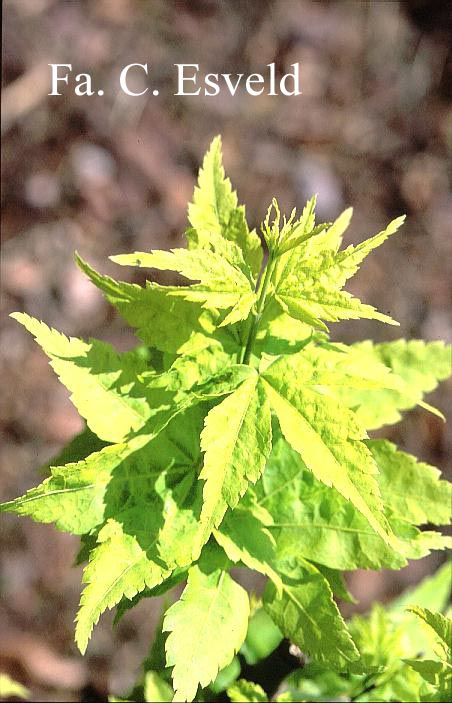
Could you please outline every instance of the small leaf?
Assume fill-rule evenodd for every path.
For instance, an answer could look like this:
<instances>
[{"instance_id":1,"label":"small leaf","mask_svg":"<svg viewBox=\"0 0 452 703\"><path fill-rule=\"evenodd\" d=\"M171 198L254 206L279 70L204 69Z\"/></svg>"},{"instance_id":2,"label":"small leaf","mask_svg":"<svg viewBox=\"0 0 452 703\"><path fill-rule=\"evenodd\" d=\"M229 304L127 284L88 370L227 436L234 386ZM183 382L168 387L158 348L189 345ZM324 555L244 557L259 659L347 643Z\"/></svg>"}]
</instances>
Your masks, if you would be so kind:
<instances>
[{"instance_id":1,"label":"small leaf","mask_svg":"<svg viewBox=\"0 0 452 703\"><path fill-rule=\"evenodd\" d=\"M149 703L170 703L173 699L174 692L170 685L155 671L147 671L145 675L144 686L144 700Z\"/></svg>"},{"instance_id":2,"label":"small leaf","mask_svg":"<svg viewBox=\"0 0 452 703\"><path fill-rule=\"evenodd\" d=\"M227 693L232 703L240 703L244 702L255 703L268 703L269 699L264 690L257 684L244 679L240 679L227 689Z\"/></svg>"},{"instance_id":3,"label":"small leaf","mask_svg":"<svg viewBox=\"0 0 452 703\"><path fill-rule=\"evenodd\" d=\"M117 281L96 271L77 255L76 260L80 268L103 293L110 304L114 306L128 323L137 330L138 337L146 344L165 353L183 353L188 347L193 351L205 346L215 328L214 320L218 317L218 313L202 308L202 302L194 303L169 295L166 287L148 283L145 288L135 284Z\"/></svg>"},{"instance_id":4,"label":"small leaf","mask_svg":"<svg viewBox=\"0 0 452 703\"><path fill-rule=\"evenodd\" d=\"M228 665L246 637L249 612L248 596L243 588L233 581L227 572L227 559L215 550L209 548L204 551L199 563L190 569L186 587L180 599L166 611L164 622L164 630L170 633L166 641L167 661L168 666L173 666L173 681L176 701L193 701L199 685L205 687L215 679L219 671Z\"/></svg>"},{"instance_id":5,"label":"small leaf","mask_svg":"<svg viewBox=\"0 0 452 703\"><path fill-rule=\"evenodd\" d=\"M4 699L15 698L26 699L30 697L30 691L24 686L10 677L7 673L0 672L0 698Z\"/></svg>"},{"instance_id":6,"label":"small leaf","mask_svg":"<svg viewBox=\"0 0 452 703\"><path fill-rule=\"evenodd\" d=\"M198 184L194 192L193 202L189 204L188 214L190 222L195 231L186 233L190 249L201 248L205 250L210 248L211 234L219 234L227 240L233 241L242 249L244 259L256 278L260 270L262 258L262 249L259 237L255 231L250 232L246 223L244 206L238 206L237 195L232 189L230 181L225 175L222 163L222 152L221 137L216 137L212 142L204 158L203 164L199 173Z\"/></svg>"},{"instance_id":7,"label":"small leaf","mask_svg":"<svg viewBox=\"0 0 452 703\"><path fill-rule=\"evenodd\" d=\"M440 480L441 472L437 469L425 463L419 462L412 456L404 452L399 451L394 444L384 440L370 440L366 442L380 470L379 483L385 504L395 516L417 525L430 523L436 525L449 524L452 518L452 485L444 480Z\"/></svg>"},{"instance_id":8,"label":"small leaf","mask_svg":"<svg viewBox=\"0 0 452 703\"><path fill-rule=\"evenodd\" d=\"M248 508L239 506L232 511L227 513L219 530L214 530L214 536L229 558L234 562L242 561L247 567L267 576L281 589L281 580L274 568L275 556L275 542L270 532L265 528L265 524L259 519L258 515L252 512L252 507Z\"/></svg>"},{"instance_id":9,"label":"small leaf","mask_svg":"<svg viewBox=\"0 0 452 703\"><path fill-rule=\"evenodd\" d=\"M398 324L389 316L378 312L372 306L363 304L356 298L342 289L348 279L353 276L362 260L376 247L382 243L399 228L404 221L404 217L396 218L380 233L356 246L350 246L340 252L336 250L343 230L347 226L351 212L347 211L331 227L332 233L327 229L316 237L312 237L302 246L282 256L277 266L276 287L276 297L286 313L301 321L319 328L325 328L323 321L335 322L341 319L354 319L363 318L376 319L391 324Z\"/></svg>"},{"instance_id":10,"label":"small leaf","mask_svg":"<svg viewBox=\"0 0 452 703\"><path fill-rule=\"evenodd\" d=\"M22 313L13 313L13 317L31 332L50 359L50 363L62 382L72 393L71 400L86 420L91 430L105 441L120 442L132 431L136 431L145 425L151 415L145 389L135 378L141 369L136 359L128 355L120 355L113 350L110 345L94 340L89 344L80 339L69 338L44 324Z\"/></svg>"},{"instance_id":11,"label":"small leaf","mask_svg":"<svg viewBox=\"0 0 452 703\"><path fill-rule=\"evenodd\" d=\"M200 476L205 482L203 494L204 498L201 521L205 527L205 540L209 536L213 528L219 526L228 506L234 508L246 490L249 482L256 482L262 472L271 449L271 427L270 408L258 381L258 377L256 372L229 396L210 411L205 420L205 425L201 435L201 448L205 452L204 463Z\"/></svg>"},{"instance_id":12,"label":"small leaf","mask_svg":"<svg viewBox=\"0 0 452 703\"><path fill-rule=\"evenodd\" d=\"M353 345L356 352L356 361L362 365L372 365L375 361L385 364L399 381L399 387L395 389L377 389L364 392L357 389L345 389L340 392L340 400L354 409L361 424L368 429L376 429L386 424L393 424L401 419L400 411L407 410L418 404L424 406L423 395L435 389L439 381L448 378L452 372L452 346L439 342L424 342L420 340L399 340L375 345L370 340Z\"/></svg>"},{"instance_id":13,"label":"small leaf","mask_svg":"<svg viewBox=\"0 0 452 703\"><path fill-rule=\"evenodd\" d=\"M436 635L440 644L441 649L439 655L444 662L450 665L451 661L452 645L452 619L440 613L435 613L428 609L415 606L410 606L408 611L418 616Z\"/></svg>"},{"instance_id":14,"label":"small leaf","mask_svg":"<svg viewBox=\"0 0 452 703\"><path fill-rule=\"evenodd\" d=\"M146 553L135 536L125 533L118 522L110 520L99 534L99 544L91 553L89 563L84 572L83 581L87 584L82 594L76 629L76 642L82 654L86 651L87 646L93 627L97 623L102 612L113 607L125 596L130 599L146 587L151 588L162 582L170 573L169 569L147 558Z\"/></svg>"},{"instance_id":15,"label":"small leaf","mask_svg":"<svg viewBox=\"0 0 452 703\"><path fill-rule=\"evenodd\" d=\"M279 595L273 583L268 582L264 595L264 607L285 636L297 645L301 650L317 661L340 670L359 657L352 639L333 599L332 593L327 581L313 565L300 558L290 561L281 563L279 570L283 583L283 589Z\"/></svg>"},{"instance_id":16,"label":"small leaf","mask_svg":"<svg viewBox=\"0 0 452 703\"><path fill-rule=\"evenodd\" d=\"M137 252L130 254L111 256L111 260L120 265L141 267L175 271L192 280L199 280L206 290L215 290L222 286L239 289L245 292L250 290L249 282L240 270L227 262L224 258L214 252L197 250L192 251L185 249L174 249L169 251L154 251L149 253Z\"/></svg>"}]
</instances>

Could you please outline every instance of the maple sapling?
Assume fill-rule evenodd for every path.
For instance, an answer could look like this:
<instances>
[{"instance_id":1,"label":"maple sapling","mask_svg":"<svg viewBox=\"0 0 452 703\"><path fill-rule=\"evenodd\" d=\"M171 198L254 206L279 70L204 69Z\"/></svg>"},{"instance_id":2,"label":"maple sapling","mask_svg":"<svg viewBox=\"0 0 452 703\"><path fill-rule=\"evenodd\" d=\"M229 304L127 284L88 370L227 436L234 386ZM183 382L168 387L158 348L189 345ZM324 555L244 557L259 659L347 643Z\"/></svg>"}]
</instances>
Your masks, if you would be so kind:
<instances>
[{"instance_id":1,"label":"maple sapling","mask_svg":"<svg viewBox=\"0 0 452 703\"><path fill-rule=\"evenodd\" d=\"M144 287L102 275L77 255L80 268L136 332L139 342L131 351L120 353L104 341L69 338L23 312L12 316L34 335L86 423L86 429L52 463L46 479L23 496L4 503L1 510L31 517L82 537L78 562L85 564L75 635L80 652L85 653L93 629L103 611L116 607L116 621L141 600L156 597L185 582L181 597L166 610L139 695L141 700L215 700L226 688L231 701L266 701L270 692L238 677L244 661L250 665L272 653L284 636L298 648L306 665L281 682L281 700L441 700L450 682L447 645L452 622L444 615L451 575L445 569L386 611L377 605L368 617L343 618L335 599L351 600L341 574L359 569L398 569L450 544L450 539L424 525L437 526L450 522L451 487L434 467L418 461L385 439L371 439L368 432L401 420L401 412L419 405L440 415L422 398L451 373L451 347L439 342L410 341L338 343L330 339L330 326L340 320L365 318L396 325L392 317L343 290L367 255L397 231L405 219L399 216L377 235L342 249L342 238L353 214L349 208L332 223L316 223L314 196L299 214L282 217L274 199L258 233L250 228L222 167L220 138L215 138L205 156L188 214L187 248L111 256L118 265L179 272L188 281L183 285L160 285L149 279ZM231 568L248 568L265 576L266 584L261 600L251 599Z\"/></svg>"}]
</instances>

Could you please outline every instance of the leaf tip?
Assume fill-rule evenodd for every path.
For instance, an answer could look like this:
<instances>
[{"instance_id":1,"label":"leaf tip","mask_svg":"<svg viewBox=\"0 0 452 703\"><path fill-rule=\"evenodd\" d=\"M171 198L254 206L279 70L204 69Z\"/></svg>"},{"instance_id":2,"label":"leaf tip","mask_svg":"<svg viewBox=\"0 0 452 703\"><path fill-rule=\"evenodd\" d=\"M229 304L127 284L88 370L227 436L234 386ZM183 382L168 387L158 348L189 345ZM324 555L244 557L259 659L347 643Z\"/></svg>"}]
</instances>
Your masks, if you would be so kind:
<instances>
[{"instance_id":1,"label":"leaf tip","mask_svg":"<svg viewBox=\"0 0 452 703\"><path fill-rule=\"evenodd\" d=\"M88 635L80 633L78 625L79 625L79 621L77 621L77 625L75 635L75 642L78 649L82 656L84 656L86 652L88 644Z\"/></svg>"},{"instance_id":2,"label":"leaf tip","mask_svg":"<svg viewBox=\"0 0 452 703\"><path fill-rule=\"evenodd\" d=\"M212 149L221 150L222 144L222 139L221 134L216 134L213 138L210 145L209 150L214 150Z\"/></svg>"},{"instance_id":3,"label":"leaf tip","mask_svg":"<svg viewBox=\"0 0 452 703\"><path fill-rule=\"evenodd\" d=\"M77 265L83 270L84 267L87 266L87 262L84 261L84 260L79 253L78 250L75 250L74 253L74 260Z\"/></svg>"},{"instance_id":4,"label":"leaf tip","mask_svg":"<svg viewBox=\"0 0 452 703\"><path fill-rule=\"evenodd\" d=\"M26 326L27 321L31 318L26 314L26 313L18 311L11 312L9 316L20 324L24 326Z\"/></svg>"}]
</instances>

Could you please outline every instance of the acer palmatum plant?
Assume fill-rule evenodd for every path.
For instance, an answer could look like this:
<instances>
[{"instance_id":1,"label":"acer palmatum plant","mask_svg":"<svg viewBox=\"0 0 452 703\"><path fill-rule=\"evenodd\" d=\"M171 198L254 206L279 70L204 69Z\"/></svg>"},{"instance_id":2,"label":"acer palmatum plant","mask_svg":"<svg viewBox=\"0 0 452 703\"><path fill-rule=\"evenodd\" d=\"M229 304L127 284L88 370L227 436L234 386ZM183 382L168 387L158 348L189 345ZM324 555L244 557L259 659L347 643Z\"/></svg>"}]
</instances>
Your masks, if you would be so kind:
<instances>
[{"instance_id":1,"label":"acer palmatum plant","mask_svg":"<svg viewBox=\"0 0 452 703\"><path fill-rule=\"evenodd\" d=\"M271 629L295 644L318 680L353 681L355 700L367 700L393 669L373 656L370 633L381 628L381 650L394 652L384 638L395 639L391 617L377 608L369 618L344 623L333 595L348 598L341 572L357 569L396 569L447 545L447 538L435 531L421 531L418 525L442 525L450 520L451 490L435 469L380 439L370 439L367 432L399 420L401 411L419 404L436 413L422 398L451 372L451 349L440 342L402 341L377 344L367 341L348 346L330 341L327 324L343 319L369 318L396 325L393 319L342 290L367 255L398 230L404 218L396 218L383 231L356 246L339 248L352 211L346 209L334 223L315 223L315 197L308 202L300 216L282 217L274 199L261 228L266 255L257 232L250 230L221 164L221 141L217 137L206 154L189 212L188 249L144 252L111 257L120 265L175 271L194 283L178 286L138 285L116 281L97 272L79 257L76 262L137 333L141 344L128 353L118 353L107 343L66 337L23 312L12 315L36 337L88 427L63 453L41 485L3 505L3 510L27 516L81 536L80 562L87 561L75 640L84 653L94 626L105 609L117 607L117 619L141 599L161 595L180 582L187 582L181 596L165 613L162 628L167 660L151 678L166 701L210 700L221 688L218 679L238 678L236 653L242 650L256 611L269 620ZM442 603L418 602L415 613L400 615L402 634L396 660L414 682L419 700L429 700L444 688L448 673L445 657L428 647L428 636L419 647L420 619L444 641L451 621L428 610L444 608ZM234 565L255 570L268 578L260 608L254 604L251 621L249 595L229 573ZM264 691L242 679L229 689L231 700L266 700ZM416 650L409 649L406 633L416 630ZM295 701L289 688L282 696Z\"/></svg>"}]
</instances>

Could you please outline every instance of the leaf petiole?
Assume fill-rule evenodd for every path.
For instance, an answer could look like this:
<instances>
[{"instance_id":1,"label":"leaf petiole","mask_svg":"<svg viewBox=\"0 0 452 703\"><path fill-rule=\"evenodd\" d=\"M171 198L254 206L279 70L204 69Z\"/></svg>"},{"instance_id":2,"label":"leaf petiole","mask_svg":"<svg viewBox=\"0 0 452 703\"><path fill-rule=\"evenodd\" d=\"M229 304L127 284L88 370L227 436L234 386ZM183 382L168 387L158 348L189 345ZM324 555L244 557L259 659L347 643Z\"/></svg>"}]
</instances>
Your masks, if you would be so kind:
<instances>
[{"instance_id":1,"label":"leaf petiole","mask_svg":"<svg viewBox=\"0 0 452 703\"><path fill-rule=\"evenodd\" d=\"M242 359L242 364L248 364L250 359L254 343L256 338L266 301L269 285L273 274L276 257L274 253L270 251L269 257L258 287L258 296L257 311L250 328Z\"/></svg>"}]
</instances>

